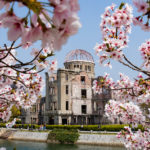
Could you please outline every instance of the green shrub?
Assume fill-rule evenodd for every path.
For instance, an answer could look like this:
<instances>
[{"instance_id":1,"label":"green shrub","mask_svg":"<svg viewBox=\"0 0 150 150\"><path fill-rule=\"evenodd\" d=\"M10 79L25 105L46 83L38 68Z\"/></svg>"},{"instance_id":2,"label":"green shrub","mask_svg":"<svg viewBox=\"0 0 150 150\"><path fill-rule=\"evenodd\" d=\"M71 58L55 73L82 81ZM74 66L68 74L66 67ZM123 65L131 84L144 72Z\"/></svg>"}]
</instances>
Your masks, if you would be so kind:
<instances>
[{"instance_id":1,"label":"green shrub","mask_svg":"<svg viewBox=\"0 0 150 150\"><path fill-rule=\"evenodd\" d=\"M58 129L65 129L69 130L72 129L70 130L75 129L80 129L81 126L79 125L46 125L46 129L52 130L57 128Z\"/></svg>"},{"instance_id":2,"label":"green shrub","mask_svg":"<svg viewBox=\"0 0 150 150\"><path fill-rule=\"evenodd\" d=\"M54 129L49 133L48 138L50 140L55 140L60 142L61 143L73 143L77 141L79 136L79 134L77 130L71 129L73 130L61 129Z\"/></svg>"},{"instance_id":3,"label":"green shrub","mask_svg":"<svg viewBox=\"0 0 150 150\"><path fill-rule=\"evenodd\" d=\"M123 125L117 124L113 124L111 125L101 125L101 131L111 131L116 132L120 131L124 129L124 126L128 126L130 125L121 124Z\"/></svg>"},{"instance_id":4,"label":"green shrub","mask_svg":"<svg viewBox=\"0 0 150 150\"><path fill-rule=\"evenodd\" d=\"M46 129L48 130L52 130L55 129L59 130L59 129L72 131L72 130L91 131L108 131L112 132L110 131L116 132L120 131L124 129L124 126L130 126L126 124L110 124L108 125L82 125L84 126L78 125L46 125ZM29 128L32 129L30 128L35 129L39 129L40 127L40 125L30 124L16 124L12 127L15 128L20 128L27 129ZM138 131L136 130L140 129L143 131L144 131L144 127L142 125L138 125L138 127L137 128L133 128L134 131ZM0 127L6 127L6 124L4 123L0 123Z\"/></svg>"},{"instance_id":5,"label":"green shrub","mask_svg":"<svg viewBox=\"0 0 150 150\"><path fill-rule=\"evenodd\" d=\"M39 129L41 127L38 125L34 125L34 129Z\"/></svg>"},{"instance_id":6,"label":"green shrub","mask_svg":"<svg viewBox=\"0 0 150 150\"><path fill-rule=\"evenodd\" d=\"M28 124L23 124L23 128L26 129L28 128Z\"/></svg>"},{"instance_id":7,"label":"green shrub","mask_svg":"<svg viewBox=\"0 0 150 150\"><path fill-rule=\"evenodd\" d=\"M5 123L0 123L0 127L2 128L3 126L3 128L7 126L6 125Z\"/></svg>"},{"instance_id":8,"label":"green shrub","mask_svg":"<svg viewBox=\"0 0 150 150\"><path fill-rule=\"evenodd\" d=\"M69 130L76 129L83 131L92 131L90 130L95 131L110 131L117 132L122 130L123 128L124 130L124 126L128 126L130 125L122 124L112 124L108 125L82 125L84 126L78 125L46 125L46 129L52 130L55 129L65 129ZM142 129L143 131L143 127L139 125L139 127L135 130L139 129Z\"/></svg>"},{"instance_id":9,"label":"green shrub","mask_svg":"<svg viewBox=\"0 0 150 150\"><path fill-rule=\"evenodd\" d=\"M22 128L22 124L16 124L12 127L15 128Z\"/></svg>"},{"instance_id":10,"label":"green shrub","mask_svg":"<svg viewBox=\"0 0 150 150\"><path fill-rule=\"evenodd\" d=\"M84 126L78 125L46 125L46 129L50 130L57 129L72 130L78 130L76 129L83 131L92 131L90 130L97 131L119 131L126 125L118 125L114 124L116 125L100 125L102 126L96 125L82 125ZM23 127L23 128L27 128L28 125L30 129L31 128L31 124L27 125L28 124L24 124ZM35 129L39 128L39 125L32 125L32 128Z\"/></svg>"}]
</instances>

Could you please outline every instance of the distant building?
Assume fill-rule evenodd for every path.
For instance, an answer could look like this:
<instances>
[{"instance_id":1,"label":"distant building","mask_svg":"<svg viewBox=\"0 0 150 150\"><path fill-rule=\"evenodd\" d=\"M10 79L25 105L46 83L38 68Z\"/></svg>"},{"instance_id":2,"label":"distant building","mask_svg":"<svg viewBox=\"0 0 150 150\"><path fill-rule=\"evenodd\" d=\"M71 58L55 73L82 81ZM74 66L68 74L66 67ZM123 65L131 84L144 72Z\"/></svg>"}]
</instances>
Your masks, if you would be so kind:
<instances>
[{"instance_id":1,"label":"distant building","mask_svg":"<svg viewBox=\"0 0 150 150\"><path fill-rule=\"evenodd\" d=\"M36 107L37 109L35 115L30 111L29 118L31 119L25 119L33 122L33 121L37 123L56 124L98 124L108 122L104 116L104 108L105 104L111 97L111 90L103 88L102 94L93 94L92 86L93 80L98 80L102 77L95 78L95 74L94 69L95 64L92 55L84 50L78 49L74 50L67 54L64 64L64 68L58 69L56 74L52 74L50 77L46 72L46 93L45 100L42 104L44 108L40 110L42 110L40 116L39 113L40 102L37 102ZM27 118L25 114L23 118Z\"/></svg>"},{"instance_id":2,"label":"distant building","mask_svg":"<svg viewBox=\"0 0 150 150\"><path fill-rule=\"evenodd\" d=\"M43 116L45 108L45 97L41 97L43 98L37 100L37 101L31 108L27 109L22 109L21 112L21 118L22 124L44 124L43 120L44 120Z\"/></svg>"}]
</instances>

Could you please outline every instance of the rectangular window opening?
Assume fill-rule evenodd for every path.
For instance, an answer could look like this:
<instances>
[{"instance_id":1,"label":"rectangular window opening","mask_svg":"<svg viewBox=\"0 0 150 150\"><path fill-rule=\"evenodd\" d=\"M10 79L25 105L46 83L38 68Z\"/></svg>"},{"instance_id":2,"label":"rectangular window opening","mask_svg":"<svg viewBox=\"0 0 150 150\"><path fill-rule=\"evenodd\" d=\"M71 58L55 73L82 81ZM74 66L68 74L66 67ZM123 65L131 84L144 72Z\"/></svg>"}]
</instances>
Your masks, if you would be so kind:
<instances>
[{"instance_id":1,"label":"rectangular window opening","mask_svg":"<svg viewBox=\"0 0 150 150\"><path fill-rule=\"evenodd\" d=\"M63 118L62 121L62 125L67 125L67 121L68 123L67 119Z\"/></svg>"},{"instance_id":2,"label":"rectangular window opening","mask_svg":"<svg viewBox=\"0 0 150 150\"><path fill-rule=\"evenodd\" d=\"M81 82L84 83L85 83L85 76L81 76Z\"/></svg>"},{"instance_id":3,"label":"rectangular window opening","mask_svg":"<svg viewBox=\"0 0 150 150\"><path fill-rule=\"evenodd\" d=\"M87 93L86 89L82 89L81 92L81 97L83 98L87 98Z\"/></svg>"},{"instance_id":4,"label":"rectangular window opening","mask_svg":"<svg viewBox=\"0 0 150 150\"><path fill-rule=\"evenodd\" d=\"M69 87L70 86L66 85L66 94L70 93L69 92Z\"/></svg>"},{"instance_id":5,"label":"rectangular window opening","mask_svg":"<svg viewBox=\"0 0 150 150\"><path fill-rule=\"evenodd\" d=\"M80 70L82 70L82 65L80 65Z\"/></svg>"},{"instance_id":6,"label":"rectangular window opening","mask_svg":"<svg viewBox=\"0 0 150 150\"><path fill-rule=\"evenodd\" d=\"M91 66L88 66L88 71L91 71Z\"/></svg>"},{"instance_id":7,"label":"rectangular window opening","mask_svg":"<svg viewBox=\"0 0 150 150\"><path fill-rule=\"evenodd\" d=\"M81 108L81 110L82 114L86 114L87 112L87 106L86 105L82 105Z\"/></svg>"},{"instance_id":8,"label":"rectangular window opening","mask_svg":"<svg viewBox=\"0 0 150 150\"><path fill-rule=\"evenodd\" d=\"M69 110L69 101L66 101L66 110Z\"/></svg>"}]
</instances>

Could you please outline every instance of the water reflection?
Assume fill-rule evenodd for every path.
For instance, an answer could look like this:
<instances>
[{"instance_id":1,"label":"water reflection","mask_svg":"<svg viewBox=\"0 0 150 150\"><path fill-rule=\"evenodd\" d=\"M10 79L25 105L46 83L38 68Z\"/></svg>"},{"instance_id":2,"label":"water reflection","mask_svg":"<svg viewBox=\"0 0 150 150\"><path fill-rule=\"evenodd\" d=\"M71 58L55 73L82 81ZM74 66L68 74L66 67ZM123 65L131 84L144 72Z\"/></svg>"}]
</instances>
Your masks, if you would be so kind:
<instances>
[{"instance_id":1,"label":"water reflection","mask_svg":"<svg viewBox=\"0 0 150 150\"><path fill-rule=\"evenodd\" d=\"M125 148L121 147L112 147L98 146L82 145L74 145L58 144L54 144L38 142L32 142L16 141L12 141L2 140L1 138L0 143L0 147L6 147L7 149L8 150L13 150L13 148L16 148L16 150L125 150Z\"/></svg>"}]
</instances>

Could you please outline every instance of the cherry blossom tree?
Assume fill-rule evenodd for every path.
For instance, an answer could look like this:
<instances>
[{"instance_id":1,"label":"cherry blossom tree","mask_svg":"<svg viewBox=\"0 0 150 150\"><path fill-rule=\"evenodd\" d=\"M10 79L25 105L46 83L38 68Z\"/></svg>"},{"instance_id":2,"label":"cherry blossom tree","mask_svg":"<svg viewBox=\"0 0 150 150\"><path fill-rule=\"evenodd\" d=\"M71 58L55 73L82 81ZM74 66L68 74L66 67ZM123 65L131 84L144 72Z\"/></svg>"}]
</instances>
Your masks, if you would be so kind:
<instances>
[{"instance_id":1,"label":"cherry blossom tree","mask_svg":"<svg viewBox=\"0 0 150 150\"><path fill-rule=\"evenodd\" d=\"M47 0L43 1L33 0L0 0L0 27L8 29L7 36L10 45L4 43L0 48L0 118L4 120L4 121L8 121L11 115L11 108L14 104L26 108L30 107L40 97L42 89L44 85L43 79L39 73L46 69L50 72L55 71L57 64L56 60L52 60L48 59L54 54L54 51L61 49L62 45L66 43L68 38L76 33L81 26L77 13L79 9L78 0ZM40 49L32 48L30 57L31 59L25 62L21 60L20 56L16 53L22 49L26 49L30 51L30 47L39 40L41 43ZM16 7L21 10L25 8L24 16L20 17L19 16L16 11Z\"/></svg>"},{"instance_id":2,"label":"cherry blossom tree","mask_svg":"<svg viewBox=\"0 0 150 150\"><path fill-rule=\"evenodd\" d=\"M132 11L133 11L131 6L121 2L120 6L115 8L115 3L107 7L101 17L100 29L101 29L103 41L100 45L98 42L94 48L99 58L99 63L102 65L111 67L111 60L113 59L135 71L139 72L139 74L133 81L126 75L120 73L120 79L116 83L110 78L108 74L105 75L101 81L93 81L93 88L96 93L100 93L103 87L107 87L111 88L112 94L112 99L106 104L105 109L106 115L113 123L116 118L123 123L132 125L132 128L136 127L140 124L143 124L144 131L138 130L137 132L133 132L130 127L125 127L124 130L119 133L118 136L123 138L125 147L129 149L140 149L145 150L150 149L150 129L146 122L150 119L148 114L144 115L140 106L143 104L149 106L150 102L150 39L141 44L139 50L142 56L143 61L142 68L134 64L126 57L123 51L127 46L128 42L128 36L131 32L131 24L138 25L140 26L142 30L146 31L150 31L149 21L150 15L150 1L140 0L133 0L133 4L137 7L138 12L143 13L137 17L133 17Z\"/></svg>"}]
</instances>

